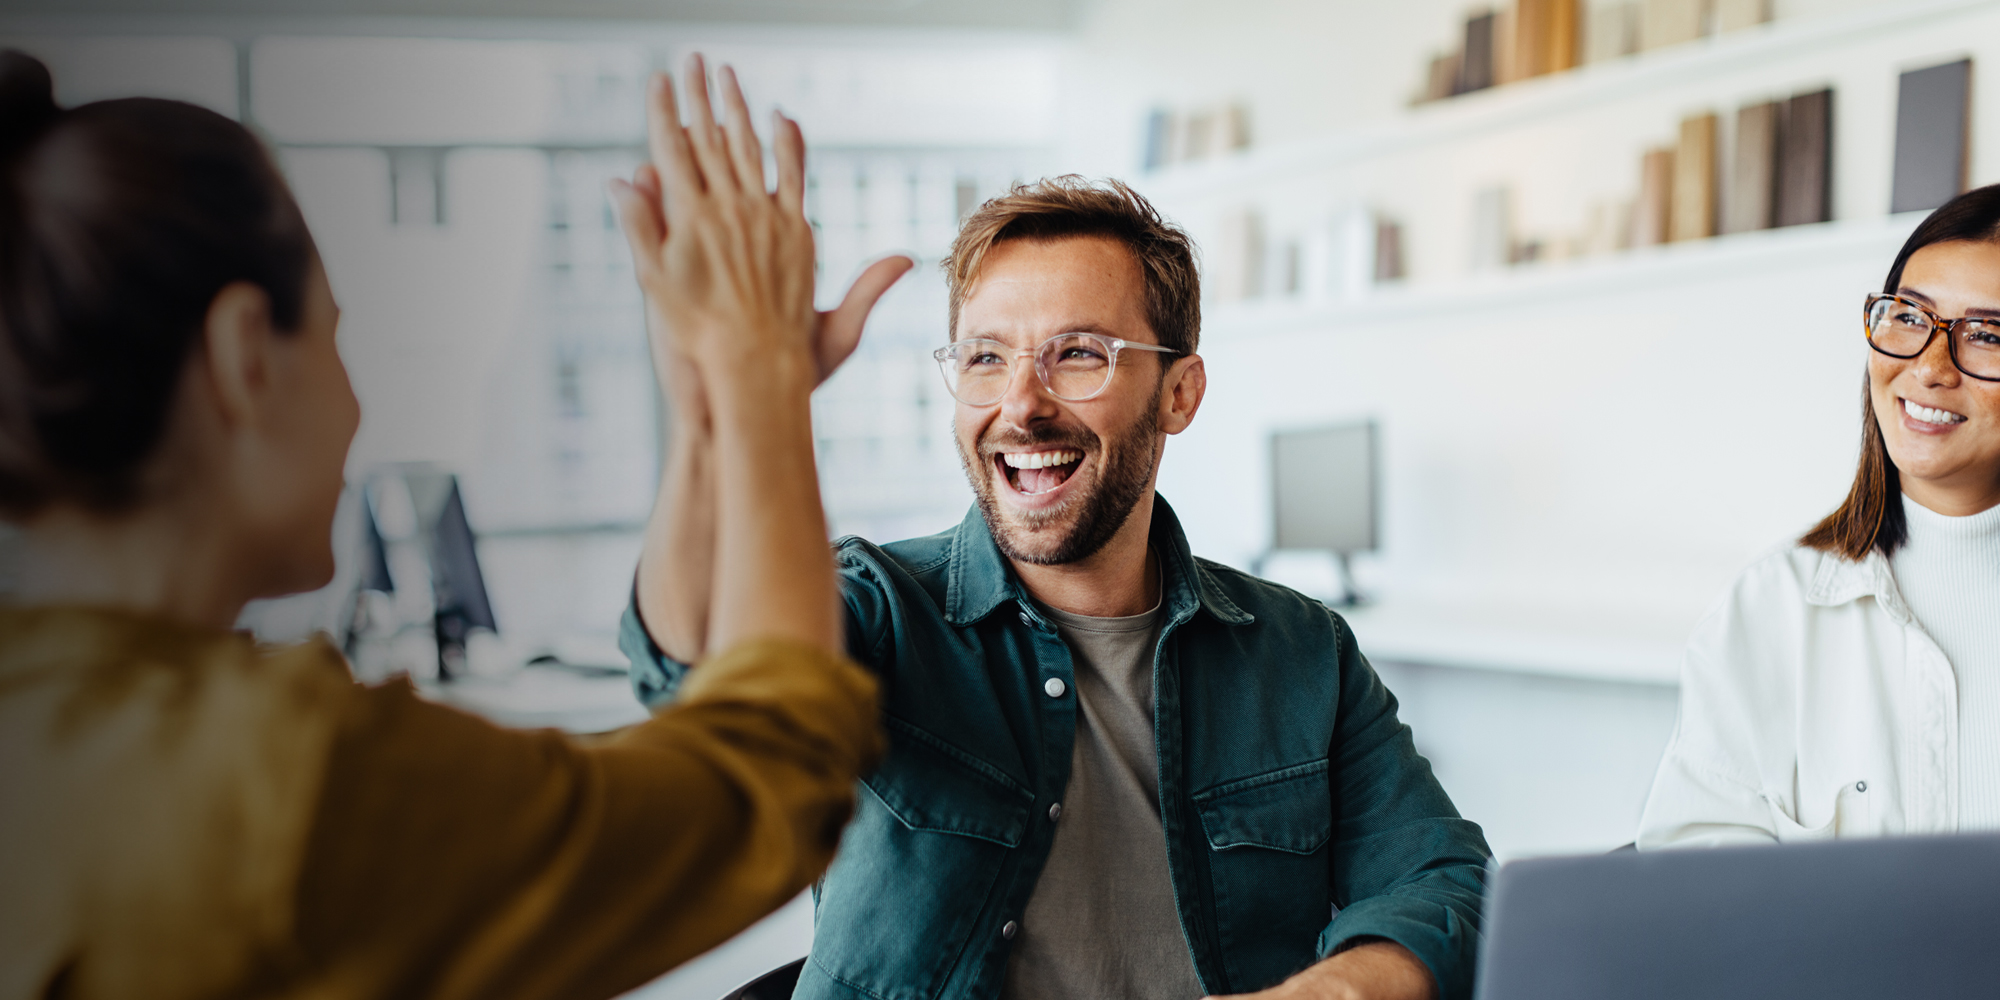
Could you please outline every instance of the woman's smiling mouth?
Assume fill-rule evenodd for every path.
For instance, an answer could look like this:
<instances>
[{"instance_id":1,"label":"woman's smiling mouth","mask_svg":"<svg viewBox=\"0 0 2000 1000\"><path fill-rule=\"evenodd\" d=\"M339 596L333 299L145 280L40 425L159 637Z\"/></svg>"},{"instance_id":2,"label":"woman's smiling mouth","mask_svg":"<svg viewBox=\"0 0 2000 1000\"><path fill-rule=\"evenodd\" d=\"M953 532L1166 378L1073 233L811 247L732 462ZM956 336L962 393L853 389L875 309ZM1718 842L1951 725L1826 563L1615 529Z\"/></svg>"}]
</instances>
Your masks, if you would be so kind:
<instances>
[{"instance_id":1,"label":"woman's smiling mouth","mask_svg":"<svg viewBox=\"0 0 2000 1000\"><path fill-rule=\"evenodd\" d=\"M1965 415L1938 408L1927 407L1906 398L1901 399L1906 417L1913 421L1932 427L1941 429L1963 423L1968 419Z\"/></svg>"}]
</instances>

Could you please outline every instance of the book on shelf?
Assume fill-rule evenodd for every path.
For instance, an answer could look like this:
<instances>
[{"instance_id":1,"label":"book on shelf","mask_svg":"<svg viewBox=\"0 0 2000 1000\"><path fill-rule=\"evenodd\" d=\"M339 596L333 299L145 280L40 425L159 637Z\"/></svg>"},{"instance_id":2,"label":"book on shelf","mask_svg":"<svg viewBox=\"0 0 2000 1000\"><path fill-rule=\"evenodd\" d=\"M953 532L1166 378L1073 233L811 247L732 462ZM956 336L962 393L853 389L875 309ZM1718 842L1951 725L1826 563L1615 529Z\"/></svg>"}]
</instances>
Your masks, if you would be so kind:
<instances>
[{"instance_id":1,"label":"book on shelf","mask_svg":"<svg viewBox=\"0 0 2000 1000\"><path fill-rule=\"evenodd\" d=\"M1393 220L1377 218L1375 226L1374 281L1380 283L1402 280L1406 275L1401 224Z\"/></svg>"},{"instance_id":2,"label":"book on shelf","mask_svg":"<svg viewBox=\"0 0 2000 1000\"><path fill-rule=\"evenodd\" d=\"M1213 295L1220 301L1238 301L1257 297L1262 293L1265 279L1264 239L1262 218L1255 210L1245 208L1228 213L1222 220L1206 280Z\"/></svg>"},{"instance_id":3,"label":"book on shelf","mask_svg":"<svg viewBox=\"0 0 2000 1000\"><path fill-rule=\"evenodd\" d=\"M1830 88L1794 96L1784 103L1779 127L1778 200L1774 221L1778 227L1823 222L1831 219L1831 142L1833 93Z\"/></svg>"},{"instance_id":4,"label":"book on shelf","mask_svg":"<svg viewBox=\"0 0 2000 1000\"><path fill-rule=\"evenodd\" d=\"M1902 73L1899 80L1891 204L1892 213L1935 209L1965 190L1969 149L1971 59L1962 60Z\"/></svg>"},{"instance_id":5,"label":"book on shelf","mask_svg":"<svg viewBox=\"0 0 2000 1000\"><path fill-rule=\"evenodd\" d=\"M1474 270L1486 270L1504 267L1513 263L1513 235L1511 193L1505 185L1480 190L1475 196L1471 248L1471 265Z\"/></svg>"},{"instance_id":6,"label":"book on shelf","mask_svg":"<svg viewBox=\"0 0 2000 1000\"><path fill-rule=\"evenodd\" d=\"M1524 78L1518 60L1519 33L1518 28L1517 7L1508 3L1494 10L1493 45L1494 70L1493 77L1493 86L1503 86Z\"/></svg>"},{"instance_id":7,"label":"book on shelf","mask_svg":"<svg viewBox=\"0 0 2000 1000\"><path fill-rule=\"evenodd\" d=\"M1713 0L1715 30L1720 33L1738 30L1771 21L1774 13L1772 0Z\"/></svg>"},{"instance_id":8,"label":"book on shelf","mask_svg":"<svg viewBox=\"0 0 2000 1000\"><path fill-rule=\"evenodd\" d=\"M1248 149L1252 143L1250 107L1245 102L1232 102L1224 107L1221 113L1222 137L1224 149L1235 153Z\"/></svg>"},{"instance_id":9,"label":"book on shelf","mask_svg":"<svg viewBox=\"0 0 2000 1000\"><path fill-rule=\"evenodd\" d=\"M1773 225L1777 177L1779 103L1762 102L1741 107L1736 114L1734 146L1725 201L1724 232L1732 233L1766 229Z\"/></svg>"},{"instance_id":10,"label":"book on shelf","mask_svg":"<svg viewBox=\"0 0 2000 1000\"><path fill-rule=\"evenodd\" d=\"M1417 103L1426 103L1451 97L1455 92L1460 71L1460 55L1454 51L1433 57L1429 65L1423 91Z\"/></svg>"},{"instance_id":11,"label":"book on shelf","mask_svg":"<svg viewBox=\"0 0 2000 1000\"><path fill-rule=\"evenodd\" d=\"M1644 0L1641 12L1639 38L1641 50L1648 50L1690 42L1702 37L1705 25L1706 5L1704 0Z\"/></svg>"},{"instance_id":12,"label":"book on shelf","mask_svg":"<svg viewBox=\"0 0 2000 1000\"><path fill-rule=\"evenodd\" d=\"M1590 6L1585 14L1585 35L1583 59L1587 63L1598 63L1635 54L1639 51L1639 35L1642 5L1637 2L1620 2Z\"/></svg>"},{"instance_id":13,"label":"book on shelf","mask_svg":"<svg viewBox=\"0 0 2000 1000\"><path fill-rule=\"evenodd\" d=\"M1671 213L1668 240L1673 241L1708 238L1714 235L1717 200L1717 116L1710 113L1688 117L1681 122L1678 144L1674 152L1672 193L1669 200Z\"/></svg>"},{"instance_id":14,"label":"book on shelf","mask_svg":"<svg viewBox=\"0 0 2000 1000\"><path fill-rule=\"evenodd\" d=\"M1641 181L1638 198L1635 203L1631 242L1633 246L1649 246L1667 242L1670 230L1675 169L1675 150L1669 147L1649 150L1644 154L1641 164Z\"/></svg>"},{"instance_id":15,"label":"book on shelf","mask_svg":"<svg viewBox=\"0 0 2000 1000\"><path fill-rule=\"evenodd\" d=\"M1459 75L1454 90L1455 95L1490 88L1495 83L1494 45L1497 16L1494 12L1488 11L1467 18L1465 23Z\"/></svg>"},{"instance_id":16,"label":"book on shelf","mask_svg":"<svg viewBox=\"0 0 2000 1000\"><path fill-rule=\"evenodd\" d=\"M1577 65L1582 17L1581 0L1518 0L1515 7L1513 79L1525 79L1570 69Z\"/></svg>"},{"instance_id":17,"label":"book on shelf","mask_svg":"<svg viewBox=\"0 0 2000 1000\"><path fill-rule=\"evenodd\" d=\"M1146 171L1156 170L1171 163L1173 159L1174 127L1174 114L1167 109L1156 109L1148 114L1144 143L1143 166Z\"/></svg>"}]
</instances>

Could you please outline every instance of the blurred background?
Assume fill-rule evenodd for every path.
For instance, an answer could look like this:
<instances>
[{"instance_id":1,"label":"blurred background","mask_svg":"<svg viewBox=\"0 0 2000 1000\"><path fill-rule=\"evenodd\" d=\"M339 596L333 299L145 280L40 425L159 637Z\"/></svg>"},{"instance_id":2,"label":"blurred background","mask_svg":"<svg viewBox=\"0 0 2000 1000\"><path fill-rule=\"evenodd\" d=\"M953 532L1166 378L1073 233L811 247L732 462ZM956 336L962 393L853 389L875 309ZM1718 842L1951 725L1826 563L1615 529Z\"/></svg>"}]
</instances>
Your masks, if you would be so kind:
<instances>
[{"instance_id":1,"label":"blurred background","mask_svg":"<svg viewBox=\"0 0 2000 1000\"><path fill-rule=\"evenodd\" d=\"M923 264L878 307L860 351L814 400L822 479L834 531L885 541L949 528L970 502L950 440L950 401L927 353L947 338L939 259L965 212L1014 183L1063 172L1127 179L1194 235L1203 251L1209 396L1195 425L1170 445L1160 479L1199 553L1356 606L1344 609L1449 791L1504 857L1608 849L1628 840L1673 719L1679 645L1736 571L1834 507L1852 474L1864 353L1857 311L1922 213L1960 190L2000 180L1999 84L2000 4L1987 0L1404 0L1392 4L1337 0L354 0L12 0L0 39L46 60L65 104L138 94L191 100L252 123L276 149L312 224L345 314L340 340L365 412L351 460L341 579L327 593L255 607L244 624L276 640L323 627L343 640L365 677L409 671L439 696L512 723L598 730L635 718L613 643L660 465L661 421L628 257L603 190L643 154L642 83L696 49L736 67L756 107L780 106L806 129L824 303L875 255L905 251ZM812 927L799 903L638 995L701 999L805 951Z\"/></svg>"}]
</instances>

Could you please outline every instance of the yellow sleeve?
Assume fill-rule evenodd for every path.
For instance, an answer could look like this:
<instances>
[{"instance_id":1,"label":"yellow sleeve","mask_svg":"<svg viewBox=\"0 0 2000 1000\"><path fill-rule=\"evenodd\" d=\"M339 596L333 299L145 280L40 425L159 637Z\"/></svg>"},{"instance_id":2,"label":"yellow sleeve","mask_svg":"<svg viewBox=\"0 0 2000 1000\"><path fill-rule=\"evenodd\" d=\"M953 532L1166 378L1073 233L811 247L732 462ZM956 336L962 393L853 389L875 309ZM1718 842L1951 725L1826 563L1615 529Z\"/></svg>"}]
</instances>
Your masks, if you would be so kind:
<instances>
[{"instance_id":1,"label":"yellow sleeve","mask_svg":"<svg viewBox=\"0 0 2000 1000\"><path fill-rule=\"evenodd\" d=\"M404 683L359 690L335 741L302 873L298 903L301 956L339 994L447 998L609 997L630 989L723 941L789 899L825 871L852 810L856 780L882 753L874 679L849 661L800 642L762 640L742 644L693 670L683 697L649 721L587 746L551 731L513 731L422 700Z\"/></svg>"}]
</instances>

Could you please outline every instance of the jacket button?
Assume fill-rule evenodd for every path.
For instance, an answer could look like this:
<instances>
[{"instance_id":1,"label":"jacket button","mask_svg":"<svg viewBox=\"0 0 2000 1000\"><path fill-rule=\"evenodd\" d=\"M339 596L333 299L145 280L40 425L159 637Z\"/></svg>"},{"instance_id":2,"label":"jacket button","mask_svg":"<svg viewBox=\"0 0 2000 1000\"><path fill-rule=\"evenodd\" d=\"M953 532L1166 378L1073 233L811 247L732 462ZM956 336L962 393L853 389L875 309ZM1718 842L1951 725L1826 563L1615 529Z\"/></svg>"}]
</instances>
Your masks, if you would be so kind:
<instances>
[{"instance_id":1,"label":"jacket button","mask_svg":"<svg viewBox=\"0 0 2000 1000\"><path fill-rule=\"evenodd\" d=\"M1064 809L1059 801L1051 804L1048 810L1048 816L1051 822L1058 821Z\"/></svg>"},{"instance_id":2,"label":"jacket button","mask_svg":"<svg viewBox=\"0 0 2000 1000\"><path fill-rule=\"evenodd\" d=\"M1006 940L1011 940L1015 938L1019 930L1019 926L1017 922L1010 920L1004 924L1001 930L1001 936Z\"/></svg>"},{"instance_id":3,"label":"jacket button","mask_svg":"<svg viewBox=\"0 0 2000 1000\"><path fill-rule=\"evenodd\" d=\"M1061 698L1066 693L1066 684L1061 678L1051 677L1045 681L1043 688L1048 697L1055 698Z\"/></svg>"}]
</instances>

